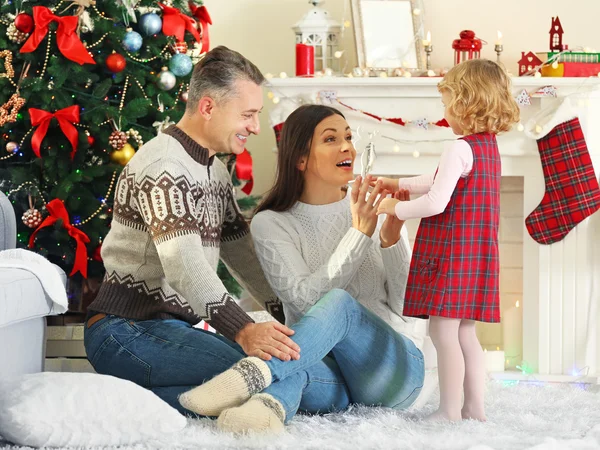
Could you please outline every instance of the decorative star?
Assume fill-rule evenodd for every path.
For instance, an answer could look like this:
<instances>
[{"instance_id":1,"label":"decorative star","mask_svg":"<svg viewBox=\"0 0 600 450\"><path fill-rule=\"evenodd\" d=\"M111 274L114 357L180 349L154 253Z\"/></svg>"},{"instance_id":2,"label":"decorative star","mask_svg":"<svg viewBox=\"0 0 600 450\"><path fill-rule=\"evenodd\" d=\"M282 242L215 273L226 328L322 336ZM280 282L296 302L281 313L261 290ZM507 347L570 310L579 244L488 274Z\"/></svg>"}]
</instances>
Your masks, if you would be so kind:
<instances>
[{"instance_id":1,"label":"decorative star","mask_svg":"<svg viewBox=\"0 0 600 450\"><path fill-rule=\"evenodd\" d=\"M413 121L413 123L418 127L427 130L429 125L429 123L427 119L425 118L420 118Z\"/></svg>"},{"instance_id":2,"label":"decorative star","mask_svg":"<svg viewBox=\"0 0 600 450\"><path fill-rule=\"evenodd\" d=\"M541 91L542 95L547 96L553 97L557 97L557 88L554 86L546 86L541 89Z\"/></svg>"},{"instance_id":3,"label":"decorative star","mask_svg":"<svg viewBox=\"0 0 600 450\"><path fill-rule=\"evenodd\" d=\"M516 99L517 104L521 106L526 106L531 105L531 98L530 96L525 89L523 89Z\"/></svg>"},{"instance_id":4,"label":"decorative star","mask_svg":"<svg viewBox=\"0 0 600 450\"><path fill-rule=\"evenodd\" d=\"M0 78L11 78L11 80L14 76L14 69L12 64L12 60L13 56L12 52L8 50L2 50L4 51L0 51L0 58L4 58L4 63L5 71L4 73L0 73Z\"/></svg>"}]
</instances>

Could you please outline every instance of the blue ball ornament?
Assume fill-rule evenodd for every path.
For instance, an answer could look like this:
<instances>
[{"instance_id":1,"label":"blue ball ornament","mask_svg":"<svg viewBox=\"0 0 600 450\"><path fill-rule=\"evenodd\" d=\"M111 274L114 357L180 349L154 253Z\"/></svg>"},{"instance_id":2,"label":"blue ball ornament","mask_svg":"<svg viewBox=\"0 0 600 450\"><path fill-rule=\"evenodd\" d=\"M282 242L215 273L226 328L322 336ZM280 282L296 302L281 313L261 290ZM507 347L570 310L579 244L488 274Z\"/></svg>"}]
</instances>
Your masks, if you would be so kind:
<instances>
[{"instance_id":1,"label":"blue ball ornament","mask_svg":"<svg viewBox=\"0 0 600 450\"><path fill-rule=\"evenodd\" d=\"M139 23L140 30L147 36L151 36L157 34L161 31L162 27L162 18L155 13L148 13L141 16Z\"/></svg>"},{"instance_id":2,"label":"blue ball ornament","mask_svg":"<svg viewBox=\"0 0 600 450\"><path fill-rule=\"evenodd\" d=\"M134 31L128 31L125 35L122 43L124 48L128 51L132 53L138 52L142 46L143 42L143 38L138 32Z\"/></svg>"},{"instance_id":3,"label":"blue ball ornament","mask_svg":"<svg viewBox=\"0 0 600 450\"><path fill-rule=\"evenodd\" d=\"M169 68L172 73L177 76L182 77L186 76L192 71L193 65L191 58L187 55L179 53L172 56L169 62Z\"/></svg>"}]
</instances>

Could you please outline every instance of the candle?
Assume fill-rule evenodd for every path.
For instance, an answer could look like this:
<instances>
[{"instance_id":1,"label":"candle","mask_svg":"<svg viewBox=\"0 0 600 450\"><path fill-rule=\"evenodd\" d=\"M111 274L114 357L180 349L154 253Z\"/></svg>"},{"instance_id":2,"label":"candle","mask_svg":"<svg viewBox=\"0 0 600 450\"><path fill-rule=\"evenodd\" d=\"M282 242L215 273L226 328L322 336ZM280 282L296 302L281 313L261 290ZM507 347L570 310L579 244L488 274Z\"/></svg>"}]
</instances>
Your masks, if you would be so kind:
<instances>
[{"instance_id":1,"label":"candle","mask_svg":"<svg viewBox=\"0 0 600 450\"><path fill-rule=\"evenodd\" d=\"M428 46L431 45L431 34L429 30L427 33L427 37L422 42L424 46Z\"/></svg>"},{"instance_id":2,"label":"candle","mask_svg":"<svg viewBox=\"0 0 600 450\"><path fill-rule=\"evenodd\" d=\"M489 372L503 372L505 365L505 360L504 351L499 350L498 346L496 351L489 351L486 349L484 349L484 357L486 370Z\"/></svg>"},{"instance_id":3,"label":"candle","mask_svg":"<svg viewBox=\"0 0 600 450\"><path fill-rule=\"evenodd\" d=\"M519 301L516 301L515 305L504 311L502 315L503 342L509 369L510 368L514 368L521 363L522 357L522 341L523 333L521 309Z\"/></svg>"},{"instance_id":4,"label":"candle","mask_svg":"<svg viewBox=\"0 0 600 450\"><path fill-rule=\"evenodd\" d=\"M298 43L296 46L296 76L310 76L314 75L314 47L306 44Z\"/></svg>"},{"instance_id":5,"label":"candle","mask_svg":"<svg viewBox=\"0 0 600 450\"><path fill-rule=\"evenodd\" d=\"M502 38L503 36L501 32L499 31L497 31L497 39L495 43L495 45L502 45Z\"/></svg>"}]
</instances>

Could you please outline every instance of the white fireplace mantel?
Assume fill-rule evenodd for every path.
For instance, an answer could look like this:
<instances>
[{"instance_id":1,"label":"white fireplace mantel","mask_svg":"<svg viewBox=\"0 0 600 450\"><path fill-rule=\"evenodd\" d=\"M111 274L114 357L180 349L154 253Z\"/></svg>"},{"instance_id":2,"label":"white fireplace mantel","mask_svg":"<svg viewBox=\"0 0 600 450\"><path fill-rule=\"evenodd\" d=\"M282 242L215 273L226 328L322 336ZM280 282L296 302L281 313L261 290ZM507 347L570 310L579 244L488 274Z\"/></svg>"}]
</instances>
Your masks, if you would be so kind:
<instances>
[{"instance_id":1,"label":"white fireplace mantel","mask_svg":"<svg viewBox=\"0 0 600 450\"><path fill-rule=\"evenodd\" d=\"M600 283L593 278L600 268L600 215L595 214L575 228L564 240L549 246L538 245L529 235L523 223L523 358L536 373L546 375L600 374L600 332L597 325L600 320ZM386 118L402 118L405 122L424 118L432 123L443 118L443 107L437 87L440 78L360 78L325 77L309 79L303 78L270 79L267 87L279 100L270 113L272 125L283 122L289 113L302 103L327 103L342 111L354 131L360 134L356 150L361 151L369 141L369 133L377 132L373 140L377 155L373 175L416 175L434 171L443 147L456 138L450 129L431 125L426 131L412 124L403 126L371 118L362 113L350 110L336 102L336 98L354 108ZM545 86L551 85L557 88L558 98L533 96L530 105L521 107L521 124L533 128L536 124L530 120L536 113L551 108L568 96L581 122L590 154L597 173L600 165L600 78L554 78L514 77L513 82L514 97L524 90L531 94ZM536 141L516 129L499 137L503 176L524 177L524 218L537 206L543 197L545 186Z\"/></svg>"}]
</instances>

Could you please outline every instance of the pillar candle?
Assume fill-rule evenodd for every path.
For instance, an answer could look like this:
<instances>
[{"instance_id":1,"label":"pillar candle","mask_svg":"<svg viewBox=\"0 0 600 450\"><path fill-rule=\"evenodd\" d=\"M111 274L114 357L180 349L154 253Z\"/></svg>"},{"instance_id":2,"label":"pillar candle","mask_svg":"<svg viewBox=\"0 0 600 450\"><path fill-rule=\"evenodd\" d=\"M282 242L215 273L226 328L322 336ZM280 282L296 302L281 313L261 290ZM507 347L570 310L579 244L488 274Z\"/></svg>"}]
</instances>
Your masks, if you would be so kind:
<instances>
[{"instance_id":1,"label":"pillar candle","mask_svg":"<svg viewBox=\"0 0 600 450\"><path fill-rule=\"evenodd\" d=\"M310 76L314 75L314 47L306 44L298 43L296 46L296 76Z\"/></svg>"},{"instance_id":2,"label":"pillar candle","mask_svg":"<svg viewBox=\"0 0 600 450\"><path fill-rule=\"evenodd\" d=\"M505 360L504 351L500 350L490 351L484 349L484 355L485 365L487 372L503 372L505 367Z\"/></svg>"},{"instance_id":3,"label":"pillar candle","mask_svg":"<svg viewBox=\"0 0 600 450\"><path fill-rule=\"evenodd\" d=\"M521 310L518 300L514 305L503 312L501 320L503 332L503 345L506 357L508 361L508 367L512 369L521 363L522 359L522 351L523 331Z\"/></svg>"}]
</instances>

